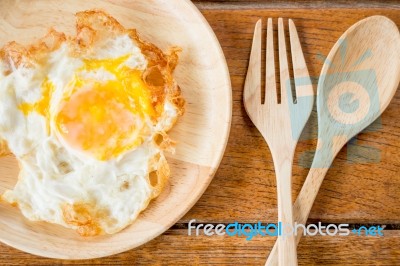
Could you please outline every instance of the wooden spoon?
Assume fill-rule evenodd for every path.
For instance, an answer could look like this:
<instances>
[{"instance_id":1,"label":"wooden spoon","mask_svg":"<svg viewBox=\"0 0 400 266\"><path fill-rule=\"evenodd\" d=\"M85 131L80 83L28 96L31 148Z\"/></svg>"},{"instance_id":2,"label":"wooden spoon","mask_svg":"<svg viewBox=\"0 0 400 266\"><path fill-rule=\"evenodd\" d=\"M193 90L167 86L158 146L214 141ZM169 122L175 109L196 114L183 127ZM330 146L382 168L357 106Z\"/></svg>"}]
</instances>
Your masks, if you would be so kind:
<instances>
[{"instance_id":1,"label":"wooden spoon","mask_svg":"<svg viewBox=\"0 0 400 266\"><path fill-rule=\"evenodd\" d=\"M322 182L331 164L339 151L350 139L364 129L380 116L394 96L400 80L400 33L394 22L383 16L372 16L360 21L348 29L334 46L328 56L323 66L318 84L317 95L318 123L318 137L317 150L309 173L297 199L293 207L294 220L298 223L305 224ZM265 265L278 265L278 250L276 242ZM304 232L299 230L297 234L297 244Z\"/></svg>"}]
</instances>

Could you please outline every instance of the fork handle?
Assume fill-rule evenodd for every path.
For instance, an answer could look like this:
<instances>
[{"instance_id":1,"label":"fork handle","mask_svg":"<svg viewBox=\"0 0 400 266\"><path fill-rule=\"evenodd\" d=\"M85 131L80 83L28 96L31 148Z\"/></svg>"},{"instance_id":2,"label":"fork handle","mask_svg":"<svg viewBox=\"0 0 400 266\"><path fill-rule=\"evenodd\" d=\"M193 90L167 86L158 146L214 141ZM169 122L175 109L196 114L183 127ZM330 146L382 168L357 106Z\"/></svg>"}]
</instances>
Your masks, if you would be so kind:
<instances>
[{"instance_id":1,"label":"fork handle","mask_svg":"<svg viewBox=\"0 0 400 266\"><path fill-rule=\"evenodd\" d=\"M285 156L281 153L279 154L280 158L274 158L274 165L276 174L277 186L278 217L279 222L278 227L280 230L278 237L279 255L279 266L292 266L297 265L297 259L296 240L294 234L285 231L285 227L287 230L289 226L293 229L293 217L291 189L292 177L292 170L293 154L290 156Z\"/></svg>"},{"instance_id":2,"label":"fork handle","mask_svg":"<svg viewBox=\"0 0 400 266\"><path fill-rule=\"evenodd\" d=\"M306 224L308 217L315 199L318 193L320 187L329 168L327 167L325 168L311 168L309 172L302 188L300 192L298 197L293 205L294 219L297 223ZM272 266L278 265L278 251L280 248L276 242L269 256L265 265ZM296 241L296 246L300 240L303 235L303 230L297 232Z\"/></svg>"}]
</instances>

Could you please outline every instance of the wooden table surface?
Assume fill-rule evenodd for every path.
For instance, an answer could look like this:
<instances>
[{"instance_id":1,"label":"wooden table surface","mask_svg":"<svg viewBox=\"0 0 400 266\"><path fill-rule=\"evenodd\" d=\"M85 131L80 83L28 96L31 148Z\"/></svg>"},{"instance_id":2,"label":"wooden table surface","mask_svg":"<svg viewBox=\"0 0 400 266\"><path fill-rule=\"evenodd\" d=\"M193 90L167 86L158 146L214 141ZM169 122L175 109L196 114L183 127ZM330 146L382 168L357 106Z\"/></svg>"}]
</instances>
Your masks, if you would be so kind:
<instances>
[{"instance_id":1,"label":"wooden table surface","mask_svg":"<svg viewBox=\"0 0 400 266\"><path fill-rule=\"evenodd\" d=\"M276 205L275 179L271 155L263 139L246 115L242 102L242 92L255 22L260 18L292 18L296 24L310 74L317 79L322 66L324 57L345 30L360 19L373 15L386 15L400 27L400 1L391 1L383 3L376 1L362 3L340 1L335 3L303 1L290 2L282 1L271 3L259 0L247 1L194 1L214 30L224 51L231 75L233 94L233 114L231 132L226 152L220 167L208 189L197 203L180 221L164 234L140 247L121 254L96 260L78 261L53 260L30 255L0 243L0 265L59 265L69 264L82 265L119 264L182 265L211 264L238 265L263 265L276 237L256 237L247 242L244 237L212 236L187 236L187 225L189 220L216 224L233 222L248 223L260 221L265 223L276 222L277 213ZM400 100L400 89L382 117L339 153L322 186L310 215L309 223L348 223L354 226L375 224L385 226L384 237L360 236L332 237L328 236L304 237L301 242L298 253L300 265L400 265ZM293 171L294 189L292 197L296 197L307 174L311 152L315 149L316 113L314 113L297 148Z\"/></svg>"}]
</instances>

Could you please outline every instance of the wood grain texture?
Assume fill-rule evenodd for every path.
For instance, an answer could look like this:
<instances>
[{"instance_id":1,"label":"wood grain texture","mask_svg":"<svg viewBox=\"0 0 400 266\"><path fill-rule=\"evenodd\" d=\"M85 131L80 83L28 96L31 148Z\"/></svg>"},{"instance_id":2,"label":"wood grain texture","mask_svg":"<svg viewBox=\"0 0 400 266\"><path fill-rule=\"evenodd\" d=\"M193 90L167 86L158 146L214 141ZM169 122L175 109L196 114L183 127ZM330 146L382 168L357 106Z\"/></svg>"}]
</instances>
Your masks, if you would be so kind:
<instances>
[{"instance_id":1,"label":"wood grain texture","mask_svg":"<svg viewBox=\"0 0 400 266\"><path fill-rule=\"evenodd\" d=\"M298 8L319 9L324 8L354 8L352 9L361 8L399 8L399 4L397 0L379 1L381 0L367 0L363 1L351 0L340 0L336 1L322 0L275 0L273 1L257 0L193 0L200 9L214 9L218 10L223 9L253 9L257 8L272 9L272 8L276 9L289 8L289 9Z\"/></svg>"},{"instance_id":2,"label":"wood grain texture","mask_svg":"<svg viewBox=\"0 0 400 266\"><path fill-rule=\"evenodd\" d=\"M195 218L201 221L231 221L233 217L240 221L276 221L276 186L272 159L268 148L261 135L249 119L242 104L243 89L255 24L259 18L292 18L296 25L310 74L315 81L320 73L324 59L336 41L349 27L362 18L373 15L385 15L400 25L400 11L388 9L345 9L303 10L293 9L271 10L264 9L226 10L202 10L216 33L224 50L230 71L233 88L233 112L231 133L225 155L215 177L205 193L195 206L184 218L182 222ZM374 222L379 223L399 223L400 206L397 202L400 195L400 129L398 125L400 98L400 89L396 94L381 118L342 149L337 156L324 181L310 215L310 221L339 222L346 221L352 223ZM293 198L296 198L307 174L312 158L312 153L316 147L316 112L314 112L297 147L293 171Z\"/></svg>"},{"instance_id":3,"label":"wood grain texture","mask_svg":"<svg viewBox=\"0 0 400 266\"><path fill-rule=\"evenodd\" d=\"M121 254L97 260L79 261L65 261L40 258L0 244L0 265L116 265L149 264L158 265L181 264L262 265L276 238L263 238L247 241L242 238L224 238L214 237L192 238L187 236L186 230L177 229L179 225L195 218L199 221L209 221L214 223L238 221L243 223L260 220L267 222L276 221L276 191L272 159L265 141L246 115L242 102L242 93L255 23L260 18L275 17L293 18L296 24L308 68L313 78L318 77L323 63L320 55L327 55L333 45L345 30L360 19L373 15L386 15L400 26L400 4L396 1L336 1L329 3L322 1L298 1L292 2L280 1L276 4L260 0L248 1L194 1L215 31L227 58L233 86L233 116L231 132L226 152L221 165L206 192L191 211L175 227L143 246ZM400 113L400 89L379 122L368 131L358 135L355 141L345 147L339 154L323 183L311 213L309 221L364 223L384 223L399 224L400 210L398 199L400 195L400 129L398 121ZM299 265L398 265L400 245L400 231L387 230L383 238L348 237L344 238L318 237L303 238L299 246ZM315 111L296 152L294 170L294 198L297 194L309 170L302 165L310 165L312 157L307 152L313 152L316 144ZM370 155L372 149L379 149L381 162L376 163ZM362 159L367 163L358 163Z\"/></svg>"},{"instance_id":4,"label":"wood grain texture","mask_svg":"<svg viewBox=\"0 0 400 266\"><path fill-rule=\"evenodd\" d=\"M62 265L209 265L213 264L224 265L244 265L255 266L264 264L267 252L275 241L275 237L255 237L250 242L241 237L235 237L221 236L217 237L195 236L188 236L186 229L174 229L169 231L145 245L134 250L105 258L96 260L70 261L56 260L37 257L33 260L31 255L0 244L0 265L10 266L25 265L41 265L45 266ZM398 265L398 258L400 254L400 231L391 231L383 237L334 237L326 236L304 237L298 248L299 265L309 266L318 265L341 266L381 265L390 266Z\"/></svg>"}]
</instances>

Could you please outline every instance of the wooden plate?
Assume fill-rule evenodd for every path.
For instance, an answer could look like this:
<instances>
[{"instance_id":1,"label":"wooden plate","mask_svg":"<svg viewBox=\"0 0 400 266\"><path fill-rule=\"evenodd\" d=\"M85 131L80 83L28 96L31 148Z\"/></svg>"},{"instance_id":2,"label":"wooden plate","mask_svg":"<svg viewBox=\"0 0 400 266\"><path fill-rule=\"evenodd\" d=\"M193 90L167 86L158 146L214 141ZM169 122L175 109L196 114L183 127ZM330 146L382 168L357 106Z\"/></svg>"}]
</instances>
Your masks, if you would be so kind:
<instances>
[{"instance_id":1,"label":"wooden plate","mask_svg":"<svg viewBox=\"0 0 400 266\"><path fill-rule=\"evenodd\" d=\"M139 246L164 232L188 211L200 197L210 182L221 160L228 138L231 116L231 91L229 75L225 59L217 39L205 19L189 0L166 0L106 1L97 0L85 1L71 0L67 1L49 0L43 1L31 0L21 1L1 0L0 5L0 46L12 40L23 43L28 43L44 35L51 26L68 34L74 34L75 19L74 14L78 11L97 8L107 11L126 27L137 28L143 39L151 41L163 49L175 44L183 48L179 64L174 74L182 90L183 95L187 102L185 115L180 119L169 135L178 142L176 153L167 157L171 168L172 176L163 193L142 213L134 224L116 235L91 238L82 238L73 231L57 225L39 222L30 222L23 217L19 210L0 202L0 240L9 245L30 253L47 257L69 259L78 259L93 258L111 255ZM0 158L0 194L14 186L18 175L18 166L16 160L11 156Z\"/></svg>"}]
</instances>

